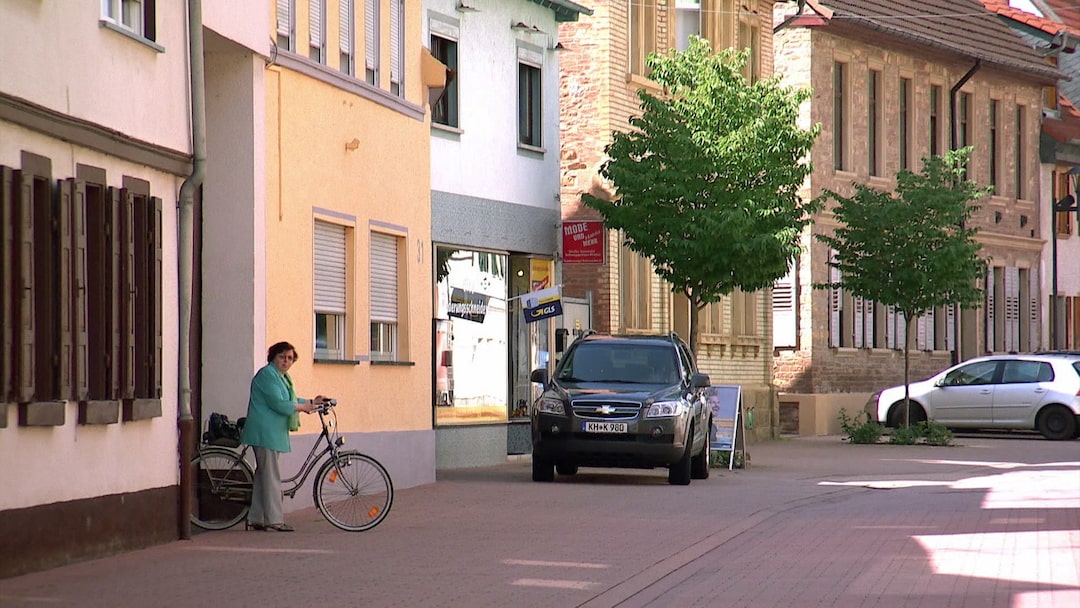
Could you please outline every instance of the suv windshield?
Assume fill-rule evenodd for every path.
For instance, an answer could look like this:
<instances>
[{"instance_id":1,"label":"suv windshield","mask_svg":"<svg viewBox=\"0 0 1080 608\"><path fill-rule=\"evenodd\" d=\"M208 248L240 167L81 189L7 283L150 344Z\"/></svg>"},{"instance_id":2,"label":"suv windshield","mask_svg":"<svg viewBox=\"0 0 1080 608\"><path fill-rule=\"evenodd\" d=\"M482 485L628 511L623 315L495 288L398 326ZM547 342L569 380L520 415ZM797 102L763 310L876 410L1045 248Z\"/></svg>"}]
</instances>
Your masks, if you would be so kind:
<instances>
[{"instance_id":1,"label":"suv windshield","mask_svg":"<svg viewBox=\"0 0 1080 608\"><path fill-rule=\"evenodd\" d=\"M640 343L618 343L606 341L581 343L571 352L558 372L557 380L568 382L611 382L653 384L675 384L680 381L675 350L671 345L644 345Z\"/></svg>"}]
</instances>

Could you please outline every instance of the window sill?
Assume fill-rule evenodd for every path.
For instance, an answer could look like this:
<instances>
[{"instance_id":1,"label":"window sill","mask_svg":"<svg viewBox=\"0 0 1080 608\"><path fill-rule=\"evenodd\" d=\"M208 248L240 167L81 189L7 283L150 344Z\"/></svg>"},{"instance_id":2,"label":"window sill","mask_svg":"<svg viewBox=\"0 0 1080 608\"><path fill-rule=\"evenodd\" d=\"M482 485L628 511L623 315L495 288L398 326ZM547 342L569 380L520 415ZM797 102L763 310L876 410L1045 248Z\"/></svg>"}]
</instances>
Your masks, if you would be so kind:
<instances>
[{"instance_id":1,"label":"window sill","mask_svg":"<svg viewBox=\"0 0 1080 608\"><path fill-rule=\"evenodd\" d=\"M457 127L434 122L431 122L431 129L433 130L449 136L459 136L463 134L463 129Z\"/></svg>"},{"instance_id":2,"label":"window sill","mask_svg":"<svg viewBox=\"0 0 1080 608\"><path fill-rule=\"evenodd\" d=\"M136 398L138 399L125 399L123 402L123 421L130 422L162 417L162 404L161 399Z\"/></svg>"},{"instance_id":3,"label":"window sill","mask_svg":"<svg viewBox=\"0 0 1080 608\"><path fill-rule=\"evenodd\" d=\"M65 422L66 402L62 401L37 401L39 402L20 403L18 407L18 425L24 427L64 426Z\"/></svg>"},{"instance_id":4,"label":"window sill","mask_svg":"<svg viewBox=\"0 0 1080 608\"><path fill-rule=\"evenodd\" d=\"M115 400L90 400L78 402L78 423L81 425L91 425L114 424L119 422L120 410L120 402Z\"/></svg>"},{"instance_id":5,"label":"window sill","mask_svg":"<svg viewBox=\"0 0 1080 608\"><path fill-rule=\"evenodd\" d=\"M317 364L344 365L359 365L360 361L358 360L353 360L329 358L319 357L317 356L313 358L313 362Z\"/></svg>"},{"instance_id":6,"label":"window sill","mask_svg":"<svg viewBox=\"0 0 1080 608\"><path fill-rule=\"evenodd\" d=\"M522 151L540 155L544 155L546 152L545 148L522 143L519 142L517 146L520 151Z\"/></svg>"},{"instance_id":7,"label":"window sill","mask_svg":"<svg viewBox=\"0 0 1080 608\"><path fill-rule=\"evenodd\" d=\"M116 32L148 47L159 53L164 53L166 49L154 41L137 34L110 21L102 19L99 22L100 27Z\"/></svg>"},{"instance_id":8,"label":"window sill","mask_svg":"<svg viewBox=\"0 0 1080 608\"><path fill-rule=\"evenodd\" d=\"M402 366L406 367L415 366L417 363L410 361L391 361L377 360L373 360L369 362L373 366Z\"/></svg>"},{"instance_id":9,"label":"window sill","mask_svg":"<svg viewBox=\"0 0 1080 608\"><path fill-rule=\"evenodd\" d=\"M662 87L657 82L639 74L628 73L626 77L626 83L641 89L645 89L653 93L658 93L662 92Z\"/></svg>"}]
</instances>

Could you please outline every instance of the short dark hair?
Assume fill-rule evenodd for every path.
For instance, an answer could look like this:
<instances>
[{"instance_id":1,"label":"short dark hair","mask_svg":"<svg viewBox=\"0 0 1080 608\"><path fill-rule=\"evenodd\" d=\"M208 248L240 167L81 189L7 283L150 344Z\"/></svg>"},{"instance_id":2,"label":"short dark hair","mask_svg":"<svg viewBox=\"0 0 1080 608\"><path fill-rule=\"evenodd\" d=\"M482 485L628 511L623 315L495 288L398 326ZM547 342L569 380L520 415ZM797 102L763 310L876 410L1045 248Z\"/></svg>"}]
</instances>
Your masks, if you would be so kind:
<instances>
[{"instance_id":1,"label":"short dark hair","mask_svg":"<svg viewBox=\"0 0 1080 608\"><path fill-rule=\"evenodd\" d=\"M292 351L294 356L294 361L298 358L295 347L291 343L284 341L273 344L269 349L266 362L271 363L277 355L285 352Z\"/></svg>"}]
</instances>

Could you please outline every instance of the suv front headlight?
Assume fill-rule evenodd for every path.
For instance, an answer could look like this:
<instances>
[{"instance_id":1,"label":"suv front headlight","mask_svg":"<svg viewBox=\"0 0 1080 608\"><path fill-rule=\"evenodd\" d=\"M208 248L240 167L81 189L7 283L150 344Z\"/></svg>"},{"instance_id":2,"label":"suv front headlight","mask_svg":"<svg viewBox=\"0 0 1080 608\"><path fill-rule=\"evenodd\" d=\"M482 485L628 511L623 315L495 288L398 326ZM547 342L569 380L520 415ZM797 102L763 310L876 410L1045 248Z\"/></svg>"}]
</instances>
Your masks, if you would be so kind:
<instances>
[{"instance_id":1,"label":"suv front headlight","mask_svg":"<svg viewBox=\"0 0 1080 608\"><path fill-rule=\"evenodd\" d=\"M564 403L561 400L553 398L541 398L537 404L537 411L540 413L544 413L561 415L565 415Z\"/></svg>"},{"instance_id":2,"label":"suv front headlight","mask_svg":"<svg viewBox=\"0 0 1080 608\"><path fill-rule=\"evenodd\" d=\"M653 403L649 408L645 418L677 417L682 415L689 410L686 401L678 400L676 401L661 401Z\"/></svg>"}]
</instances>

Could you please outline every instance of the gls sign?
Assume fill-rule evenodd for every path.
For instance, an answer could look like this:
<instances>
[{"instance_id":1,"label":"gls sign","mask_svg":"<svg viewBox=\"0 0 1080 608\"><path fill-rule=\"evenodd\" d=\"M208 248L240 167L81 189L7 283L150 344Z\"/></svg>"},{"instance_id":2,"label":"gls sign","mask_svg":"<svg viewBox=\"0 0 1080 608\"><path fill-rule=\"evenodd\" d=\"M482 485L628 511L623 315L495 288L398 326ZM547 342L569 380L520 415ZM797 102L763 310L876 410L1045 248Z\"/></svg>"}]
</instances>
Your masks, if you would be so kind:
<instances>
[{"instance_id":1,"label":"gls sign","mask_svg":"<svg viewBox=\"0 0 1080 608\"><path fill-rule=\"evenodd\" d=\"M561 293L559 287L553 287L536 291L523 296L524 308L524 315L526 323L530 323L562 314Z\"/></svg>"}]
</instances>

